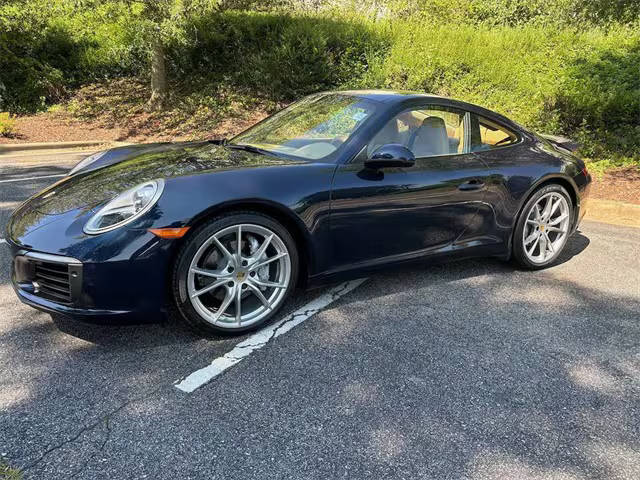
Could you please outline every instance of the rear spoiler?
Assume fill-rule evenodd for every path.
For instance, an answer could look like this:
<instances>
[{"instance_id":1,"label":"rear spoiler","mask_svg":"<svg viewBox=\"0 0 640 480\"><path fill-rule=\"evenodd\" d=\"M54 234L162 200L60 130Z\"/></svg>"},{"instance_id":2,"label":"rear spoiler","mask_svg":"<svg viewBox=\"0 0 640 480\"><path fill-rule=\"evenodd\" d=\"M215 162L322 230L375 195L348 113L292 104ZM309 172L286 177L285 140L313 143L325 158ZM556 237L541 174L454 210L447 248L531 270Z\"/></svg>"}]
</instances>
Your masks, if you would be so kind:
<instances>
[{"instance_id":1,"label":"rear spoiler","mask_svg":"<svg viewBox=\"0 0 640 480\"><path fill-rule=\"evenodd\" d=\"M544 134L539 135L549 141L571 152L576 152L581 146L580 144L570 139L564 137Z\"/></svg>"}]
</instances>

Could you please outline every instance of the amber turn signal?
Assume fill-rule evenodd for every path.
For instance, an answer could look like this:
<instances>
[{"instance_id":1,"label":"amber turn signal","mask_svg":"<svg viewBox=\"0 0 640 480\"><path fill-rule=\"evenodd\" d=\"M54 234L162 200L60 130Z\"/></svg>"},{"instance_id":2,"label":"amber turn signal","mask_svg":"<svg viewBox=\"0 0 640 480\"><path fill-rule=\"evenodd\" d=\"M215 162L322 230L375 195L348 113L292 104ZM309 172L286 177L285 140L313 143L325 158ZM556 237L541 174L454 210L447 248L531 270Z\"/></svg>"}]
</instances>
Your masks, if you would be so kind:
<instances>
[{"instance_id":1,"label":"amber turn signal","mask_svg":"<svg viewBox=\"0 0 640 480\"><path fill-rule=\"evenodd\" d=\"M179 228L160 228L148 229L148 231L161 238L170 239L175 239L183 237L186 234L190 227L183 227Z\"/></svg>"}]
</instances>

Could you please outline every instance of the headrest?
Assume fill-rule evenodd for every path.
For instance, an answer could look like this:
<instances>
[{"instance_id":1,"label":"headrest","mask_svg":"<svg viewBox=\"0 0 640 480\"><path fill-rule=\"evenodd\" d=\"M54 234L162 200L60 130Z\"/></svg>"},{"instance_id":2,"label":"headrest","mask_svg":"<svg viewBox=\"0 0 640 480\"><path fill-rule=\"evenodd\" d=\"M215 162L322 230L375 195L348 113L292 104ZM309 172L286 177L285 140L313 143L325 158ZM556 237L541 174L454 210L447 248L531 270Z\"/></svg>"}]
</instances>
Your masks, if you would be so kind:
<instances>
[{"instance_id":1,"label":"headrest","mask_svg":"<svg viewBox=\"0 0 640 480\"><path fill-rule=\"evenodd\" d=\"M422 123L422 127L438 128L442 128L446 129L446 125L443 119L442 118L433 116L429 116L424 119Z\"/></svg>"}]
</instances>

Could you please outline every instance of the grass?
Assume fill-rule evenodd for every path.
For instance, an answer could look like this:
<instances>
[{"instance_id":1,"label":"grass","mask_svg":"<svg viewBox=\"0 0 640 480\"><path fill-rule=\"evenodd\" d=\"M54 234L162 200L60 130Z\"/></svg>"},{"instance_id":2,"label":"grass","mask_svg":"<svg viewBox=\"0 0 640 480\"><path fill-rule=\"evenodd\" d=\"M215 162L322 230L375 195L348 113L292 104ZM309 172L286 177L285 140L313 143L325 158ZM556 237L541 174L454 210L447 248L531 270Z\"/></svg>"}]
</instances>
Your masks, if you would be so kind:
<instances>
[{"instance_id":1,"label":"grass","mask_svg":"<svg viewBox=\"0 0 640 480\"><path fill-rule=\"evenodd\" d=\"M7 465L4 461L0 460L0 480L22 480L23 476L20 470L11 467Z\"/></svg>"},{"instance_id":2,"label":"grass","mask_svg":"<svg viewBox=\"0 0 640 480\"><path fill-rule=\"evenodd\" d=\"M598 172L640 163L640 28L610 22L604 27L583 22L579 27L566 23L524 22L510 26L449 19L447 24L424 15L379 20L346 12L314 14L228 11L221 13L199 12L186 19L180 36L166 41L172 92L166 112L146 113L146 48L138 32L141 19L115 10L104 16L85 11L81 17L60 15L41 42L52 61L41 55L37 72L25 59L13 69L14 56L0 62L0 75L16 74L3 81L7 89L20 87L32 97L34 108L59 97L69 99L57 110L86 121L125 124L132 134L157 131L180 137L200 136L235 121L242 128L286 103L318 90L346 88L388 88L420 91L449 96L481 105L504 114L536 132L563 135L582 143L582 154ZM41 90L29 87L21 78L36 78ZM52 55L59 51L74 51L74 55ZM5 98L21 98L8 89ZM29 47L31 37L19 37ZM66 62L53 68L60 58Z\"/></svg>"},{"instance_id":3,"label":"grass","mask_svg":"<svg viewBox=\"0 0 640 480\"><path fill-rule=\"evenodd\" d=\"M608 159L598 160L586 159L587 166L591 174L600 179L603 178L606 173L611 173L617 171L630 171L626 169L637 169L640 173L640 164L637 160L630 158L620 159L614 161Z\"/></svg>"}]
</instances>

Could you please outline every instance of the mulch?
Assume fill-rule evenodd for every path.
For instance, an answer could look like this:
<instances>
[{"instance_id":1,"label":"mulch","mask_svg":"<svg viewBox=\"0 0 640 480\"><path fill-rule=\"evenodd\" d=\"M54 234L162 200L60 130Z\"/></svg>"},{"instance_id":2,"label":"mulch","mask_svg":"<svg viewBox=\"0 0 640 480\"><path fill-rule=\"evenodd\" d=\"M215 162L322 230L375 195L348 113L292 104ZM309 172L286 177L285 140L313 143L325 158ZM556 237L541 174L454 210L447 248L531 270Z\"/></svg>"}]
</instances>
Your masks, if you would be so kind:
<instances>
[{"instance_id":1,"label":"mulch","mask_svg":"<svg viewBox=\"0 0 640 480\"><path fill-rule=\"evenodd\" d=\"M0 136L0 144L16 144L21 143L98 140L113 141L118 140L122 134L119 128L106 128L60 116L56 116L44 113L34 115L16 117L16 134L10 138Z\"/></svg>"},{"instance_id":2,"label":"mulch","mask_svg":"<svg viewBox=\"0 0 640 480\"><path fill-rule=\"evenodd\" d=\"M634 167L627 167L614 170L608 172L601 178L594 180L591 190L591 196L595 198L613 200L640 205L640 168Z\"/></svg>"}]
</instances>

